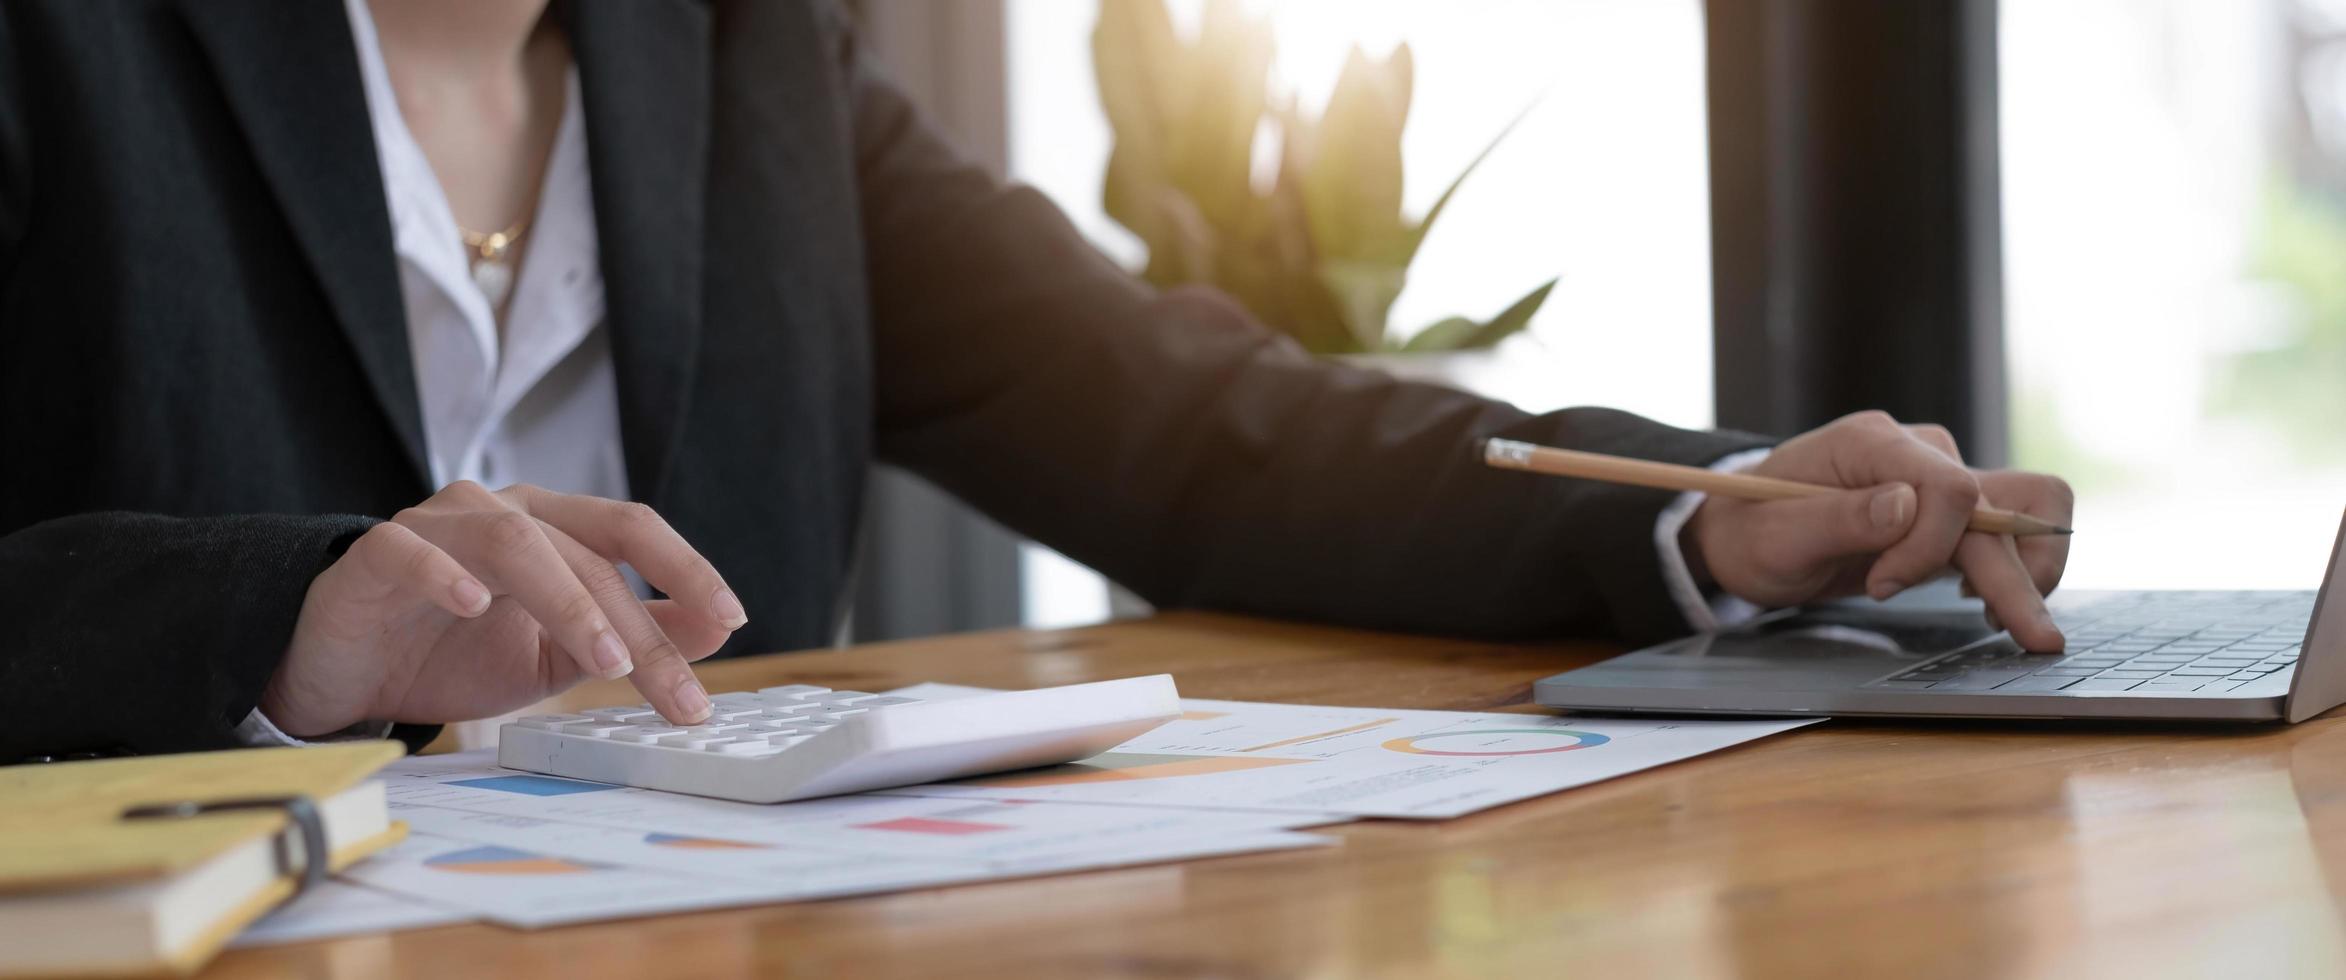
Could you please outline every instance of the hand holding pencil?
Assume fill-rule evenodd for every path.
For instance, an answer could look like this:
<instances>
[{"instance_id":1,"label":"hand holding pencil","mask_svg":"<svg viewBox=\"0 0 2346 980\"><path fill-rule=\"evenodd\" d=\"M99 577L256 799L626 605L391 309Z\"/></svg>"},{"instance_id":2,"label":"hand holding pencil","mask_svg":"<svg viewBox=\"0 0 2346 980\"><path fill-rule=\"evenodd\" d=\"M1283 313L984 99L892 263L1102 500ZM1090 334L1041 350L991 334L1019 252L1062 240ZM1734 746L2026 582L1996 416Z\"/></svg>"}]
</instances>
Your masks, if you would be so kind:
<instances>
[{"instance_id":1,"label":"hand holding pencil","mask_svg":"<svg viewBox=\"0 0 2346 980\"><path fill-rule=\"evenodd\" d=\"M1735 473L1494 439L1484 445L1484 461L1495 467L1708 495L1680 533L1680 547L1697 582L1773 608L1862 593L1883 599L1954 569L1987 605L1990 618L2029 650L2058 651L2064 642L2042 600L2057 584L2066 562L2073 497L2066 483L2048 475L2016 471L1977 471L1965 465L1951 436L1937 425L1905 426L1875 411L1853 415L1784 442L1748 472Z\"/></svg>"},{"instance_id":2,"label":"hand holding pencil","mask_svg":"<svg viewBox=\"0 0 2346 980\"><path fill-rule=\"evenodd\" d=\"M1541 446L1510 440L1486 440L1485 462L1494 467L1685 492L1697 492L1752 501L1806 499L1840 493L1842 488L1738 473L1725 473L1702 468ZM1974 507L1967 526L1973 532L2019 536L2074 533L2069 529L2029 515L1982 505Z\"/></svg>"}]
</instances>

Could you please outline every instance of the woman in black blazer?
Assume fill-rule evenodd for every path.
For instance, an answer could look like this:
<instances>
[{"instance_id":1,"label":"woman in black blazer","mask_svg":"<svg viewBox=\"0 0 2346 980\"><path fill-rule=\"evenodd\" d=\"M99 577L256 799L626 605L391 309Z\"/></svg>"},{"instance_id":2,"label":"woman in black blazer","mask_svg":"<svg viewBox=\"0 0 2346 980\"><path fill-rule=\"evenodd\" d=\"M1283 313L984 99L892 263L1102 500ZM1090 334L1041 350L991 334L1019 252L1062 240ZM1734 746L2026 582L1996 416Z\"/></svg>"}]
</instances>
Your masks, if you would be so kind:
<instances>
[{"instance_id":1,"label":"woman in black blazer","mask_svg":"<svg viewBox=\"0 0 2346 980\"><path fill-rule=\"evenodd\" d=\"M849 573L863 475L874 458L901 464L1158 602L1419 631L1661 637L1703 624L1710 598L1777 604L1866 589L1884 595L1955 565L2028 646L2059 646L2040 599L2059 577L2063 542L1967 535L1962 523L1978 498L2065 522L2068 490L2049 476L1967 471L1942 430L1856 416L1737 463L1853 489L1823 500L1754 504L1486 472L1472 448L1491 435L1706 466L1767 443L1741 434L1683 431L1601 408L1545 415L1309 359L1209 293L1154 294L1103 260L1033 191L1000 184L953 153L876 71L829 4L696 0L553 4L540 0L0 0L0 619L0 759L75 751L176 751L478 717L523 705L589 674L629 674L652 703L680 723L707 711L686 662L710 654L827 643ZM631 586L622 563L666 597Z\"/></svg>"}]
</instances>

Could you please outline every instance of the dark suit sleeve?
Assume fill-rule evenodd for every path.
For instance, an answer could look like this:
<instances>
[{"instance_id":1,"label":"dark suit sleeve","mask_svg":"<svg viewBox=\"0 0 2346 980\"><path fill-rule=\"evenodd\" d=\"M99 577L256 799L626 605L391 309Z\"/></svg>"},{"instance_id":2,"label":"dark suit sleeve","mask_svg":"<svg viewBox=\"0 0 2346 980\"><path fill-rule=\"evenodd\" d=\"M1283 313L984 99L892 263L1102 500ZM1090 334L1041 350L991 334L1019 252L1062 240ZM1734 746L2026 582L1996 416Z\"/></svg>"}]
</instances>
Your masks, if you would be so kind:
<instances>
[{"instance_id":1,"label":"dark suit sleeve","mask_svg":"<svg viewBox=\"0 0 2346 980\"><path fill-rule=\"evenodd\" d=\"M1104 259L1034 190L1001 184L954 153L840 30L838 50L851 103L876 336L877 436L881 456L922 474L1009 525L1105 573L1161 606L1208 608L1400 630L1495 636L1578 634L1653 639L1687 630L1663 582L1653 529L1671 494L1489 470L1480 462L1479 441L1492 436L1697 465L1762 442L1752 437L1679 430L1618 411L1579 408L1536 417L1497 402L1316 359L1264 329L1221 295L1196 289L1156 295Z\"/></svg>"},{"instance_id":2,"label":"dark suit sleeve","mask_svg":"<svg viewBox=\"0 0 2346 980\"><path fill-rule=\"evenodd\" d=\"M0 536L0 718L0 764L30 756L90 751L154 753L235 747L232 730L253 708L285 650L309 584L373 520L359 517L242 516L184 519L132 513L93 513L43 522Z\"/></svg>"}]
</instances>

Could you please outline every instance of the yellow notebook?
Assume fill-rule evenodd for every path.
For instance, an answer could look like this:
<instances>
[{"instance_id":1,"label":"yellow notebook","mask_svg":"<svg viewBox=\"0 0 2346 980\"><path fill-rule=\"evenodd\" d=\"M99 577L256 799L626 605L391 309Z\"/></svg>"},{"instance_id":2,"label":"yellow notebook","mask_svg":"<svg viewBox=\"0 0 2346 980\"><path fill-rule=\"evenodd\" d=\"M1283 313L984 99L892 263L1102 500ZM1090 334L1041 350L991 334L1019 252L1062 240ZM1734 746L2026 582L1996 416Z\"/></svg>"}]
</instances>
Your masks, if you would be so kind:
<instances>
[{"instance_id":1,"label":"yellow notebook","mask_svg":"<svg viewBox=\"0 0 2346 980\"><path fill-rule=\"evenodd\" d=\"M125 811L142 806L295 796L309 797L319 814L334 871L401 838L405 827L389 820L382 785L367 778L403 753L395 742L372 741L299 748L273 748L0 767L0 977L188 972L208 960L236 933L294 893L297 881L280 866L283 836L300 837L283 809L241 809L153 819L125 819Z\"/></svg>"}]
</instances>

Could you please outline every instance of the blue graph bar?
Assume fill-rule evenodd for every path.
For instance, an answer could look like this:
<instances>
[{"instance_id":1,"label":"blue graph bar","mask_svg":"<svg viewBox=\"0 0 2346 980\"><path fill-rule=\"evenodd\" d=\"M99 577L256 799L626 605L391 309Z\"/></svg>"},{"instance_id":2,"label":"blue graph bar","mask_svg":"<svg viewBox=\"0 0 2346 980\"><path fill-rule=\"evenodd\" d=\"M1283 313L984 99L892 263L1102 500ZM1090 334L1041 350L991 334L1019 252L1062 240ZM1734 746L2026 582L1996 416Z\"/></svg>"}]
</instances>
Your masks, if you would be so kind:
<instances>
[{"instance_id":1,"label":"blue graph bar","mask_svg":"<svg viewBox=\"0 0 2346 980\"><path fill-rule=\"evenodd\" d=\"M620 788L609 784L578 781L534 775L513 775L453 781L443 784L525 795L545 797L604 791Z\"/></svg>"}]
</instances>

